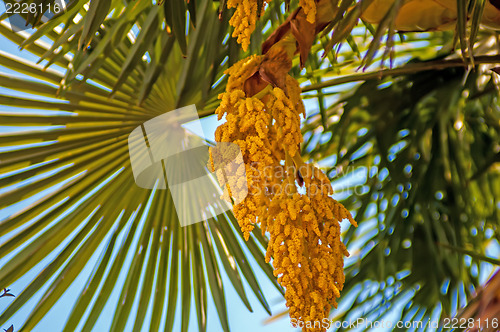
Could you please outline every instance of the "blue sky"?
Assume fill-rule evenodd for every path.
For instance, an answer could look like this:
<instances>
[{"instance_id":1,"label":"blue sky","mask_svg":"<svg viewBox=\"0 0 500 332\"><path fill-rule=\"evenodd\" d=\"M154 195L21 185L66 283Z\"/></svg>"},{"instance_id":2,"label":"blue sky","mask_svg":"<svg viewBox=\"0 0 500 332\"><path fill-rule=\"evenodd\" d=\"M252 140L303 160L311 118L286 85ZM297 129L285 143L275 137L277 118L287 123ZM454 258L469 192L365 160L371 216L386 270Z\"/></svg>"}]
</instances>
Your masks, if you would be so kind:
<instances>
[{"instance_id":1,"label":"blue sky","mask_svg":"<svg viewBox=\"0 0 500 332\"><path fill-rule=\"evenodd\" d=\"M225 287L228 314L230 325L233 331L296 331L289 324L288 319L281 319L270 324L264 325L264 321L269 317L249 288L245 283L245 289L254 312L249 312L232 287L228 277L223 274L223 280ZM84 287L88 277L92 272L94 264L98 261L100 252L105 248L106 241L103 241L96 253L87 264L80 275L41 322L37 326L34 332L41 331L60 331L73 305L76 298ZM252 266L260 283L267 300L275 313L281 312L284 308L284 302L281 296L253 261ZM52 255L43 260L32 270L12 285L8 286L13 294L20 294L25 287L30 283L56 255ZM114 308L119 292L114 291L93 331L105 331L109 329ZM16 327L20 327L45 291L50 282L44 287L9 321ZM19 51L18 47L4 37L0 35L0 51L7 52L33 61L35 57L26 51ZM34 197L0 211L0 221L34 203L39 197ZM208 316L208 331L217 331L221 330L216 309L209 295ZM0 112L44 112L44 110L30 110L0 106ZM212 135L216 124L213 118L204 122L204 129ZM0 123L0 134L19 131L21 128L2 126ZM193 305L191 311L192 323L189 331L198 331L195 321L196 313ZM0 301L0 311L4 310L13 299L3 297ZM0 93L8 95L22 96L23 94L0 87ZM0 73L5 74L23 76L19 74L0 66ZM3 266L16 252L0 260L0 266ZM6 241L9 237L0 238L0 243ZM67 244L69 240L60 245L61 250ZM180 311L175 320L180 322ZM49 129L44 127L38 127L35 129ZM178 330L180 326L175 326L174 330ZM123 282L124 276L119 279ZM42 194L48 194L48 190Z\"/></svg>"}]
</instances>

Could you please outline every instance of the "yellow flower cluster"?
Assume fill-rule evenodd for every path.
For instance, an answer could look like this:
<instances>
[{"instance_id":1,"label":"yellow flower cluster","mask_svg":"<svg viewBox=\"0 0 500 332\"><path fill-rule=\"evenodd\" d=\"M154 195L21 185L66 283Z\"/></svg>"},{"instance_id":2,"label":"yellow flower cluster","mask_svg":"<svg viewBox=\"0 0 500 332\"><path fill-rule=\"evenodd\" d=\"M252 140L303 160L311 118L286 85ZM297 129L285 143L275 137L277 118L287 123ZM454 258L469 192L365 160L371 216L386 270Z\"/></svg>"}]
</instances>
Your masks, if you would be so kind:
<instances>
[{"instance_id":1,"label":"yellow flower cluster","mask_svg":"<svg viewBox=\"0 0 500 332\"><path fill-rule=\"evenodd\" d=\"M348 210L329 196L333 191L328 177L314 166L303 163L300 156L300 144L303 140L300 128L300 115L306 113L300 96L301 91L297 81L287 74L284 88L267 86L259 91L248 92L248 79L256 73L262 61L262 56L252 56L237 63L225 73L229 75L226 91L219 96L221 102L216 112L220 120L226 114L226 122L217 128L215 136L217 142L229 142L237 144L241 149L245 166L248 196L234 206L233 212L247 241L256 223L260 223L263 232L269 232L270 238L266 255L266 262L272 261L275 276L285 289L286 303L290 310L290 317L305 321L319 321L328 316L330 309L337 306L337 300L344 285L343 258L349 254L340 239L340 220L347 219L356 225ZM297 192L296 179L302 179L306 190L306 194ZM229 197L235 195L232 184L225 192ZM241 179L233 179L223 183L237 183L235 188L239 188ZM239 169L237 174L243 174ZM322 331L313 329L308 331Z\"/></svg>"},{"instance_id":2,"label":"yellow flower cluster","mask_svg":"<svg viewBox=\"0 0 500 332\"><path fill-rule=\"evenodd\" d=\"M226 92L228 93L237 90L244 90L245 83L249 76L256 72L263 60L263 56L252 55L248 57L241 60L236 63L231 67L224 72L228 75L228 82L226 86Z\"/></svg>"},{"instance_id":3,"label":"yellow flower cluster","mask_svg":"<svg viewBox=\"0 0 500 332\"><path fill-rule=\"evenodd\" d=\"M263 165L275 164L275 160L272 156L268 124L271 120L270 114L264 110L264 105L262 101L256 98L246 98L243 90L236 89L221 95L222 101L216 112L220 120L225 113L227 122L217 128L215 136L217 142L231 142L237 144L241 150L246 168L246 178L239 179L247 182L248 193L245 199L234 207L234 213L246 238L253 229L255 221L260 214L266 200L265 189L263 183L265 179Z\"/></svg>"},{"instance_id":4,"label":"yellow flower cluster","mask_svg":"<svg viewBox=\"0 0 500 332\"><path fill-rule=\"evenodd\" d=\"M255 28L258 15L258 6L256 0L227 0L227 9L236 8L234 13L229 22L234 28L232 36L237 38L237 42L241 44L244 51L247 50L250 43L250 37Z\"/></svg>"},{"instance_id":5,"label":"yellow flower cluster","mask_svg":"<svg viewBox=\"0 0 500 332\"><path fill-rule=\"evenodd\" d=\"M349 212L339 203L327 195L332 192L330 183L324 174L318 169L310 165L304 165L301 169L304 174L304 178L307 194L291 193L285 187L291 183L284 183L283 190L272 199L267 214L267 229L270 234L270 241L267 249L266 258L267 263L273 258L274 275L278 277L278 281L286 290L285 295L286 303L289 308L290 317L303 321L319 321L328 316L332 306L336 308L337 304L336 300L339 296L344 284L343 264L343 256L348 256L348 252L340 239L340 227L339 222L345 218L349 220L356 226ZM322 331L321 328L304 329L304 331Z\"/></svg>"},{"instance_id":6,"label":"yellow flower cluster","mask_svg":"<svg viewBox=\"0 0 500 332\"><path fill-rule=\"evenodd\" d=\"M272 195L284 178L275 171L283 166L279 163L284 159L285 153L280 143L288 142L290 151L297 151L298 145L302 140L299 113L304 113L304 108L300 99L300 86L292 79L286 89L299 94L298 96L288 97L281 88L268 89L269 93L259 98L255 96L247 96L244 90L246 81L255 71L262 61L262 56L252 56L238 62L225 72L229 75L226 92L220 95L221 102L216 111L220 120L226 114L226 122L217 128L215 138L217 142L231 142L240 146L246 168L246 177L248 189L248 195L243 201L235 205L233 211L247 240L255 224L265 211ZM280 128L286 127L286 132Z\"/></svg>"},{"instance_id":7,"label":"yellow flower cluster","mask_svg":"<svg viewBox=\"0 0 500 332\"><path fill-rule=\"evenodd\" d=\"M300 128L300 117L296 107L291 99L287 97L282 89L278 88L274 88L272 94L275 98L270 103L269 108L278 128L277 133L278 133L277 138L278 142L287 148L288 153L293 156L297 153L299 145L303 140Z\"/></svg>"},{"instance_id":8,"label":"yellow flower cluster","mask_svg":"<svg viewBox=\"0 0 500 332\"><path fill-rule=\"evenodd\" d=\"M316 21L316 15L317 11L316 4L315 0L299 0L299 6L303 8L305 15L306 13L306 18L309 23L314 24Z\"/></svg>"}]
</instances>

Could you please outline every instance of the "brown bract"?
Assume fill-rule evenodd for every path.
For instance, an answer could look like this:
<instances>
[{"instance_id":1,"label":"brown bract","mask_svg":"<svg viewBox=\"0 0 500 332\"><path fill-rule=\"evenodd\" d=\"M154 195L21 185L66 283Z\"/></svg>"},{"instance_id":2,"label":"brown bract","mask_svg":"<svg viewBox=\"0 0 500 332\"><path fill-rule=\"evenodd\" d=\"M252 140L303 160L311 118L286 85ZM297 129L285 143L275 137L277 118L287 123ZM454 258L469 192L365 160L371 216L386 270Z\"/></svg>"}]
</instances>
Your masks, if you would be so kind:
<instances>
[{"instance_id":1,"label":"brown bract","mask_svg":"<svg viewBox=\"0 0 500 332\"><path fill-rule=\"evenodd\" d=\"M296 48L293 54L300 53L300 65L303 69L316 35L326 27L333 19L337 11L337 1L333 0L321 0L316 3L317 9L316 20L314 24L309 22L303 8L300 7L291 14L284 23L283 23L270 35L262 45L262 53L267 54L278 43L282 40L293 36L296 42Z\"/></svg>"},{"instance_id":2,"label":"brown bract","mask_svg":"<svg viewBox=\"0 0 500 332\"><path fill-rule=\"evenodd\" d=\"M248 78L244 86L244 90L248 96L252 96L260 92L270 83L273 87L278 87L286 91L285 84L285 77L292 67L292 60L294 55L298 53L300 56L300 66L303 68L315 39L316 35L326 27L335 16L337 9L337 1L333 0L321 0L316 2L317 13L315 23L308 21L307 16L302 7L300 7L291 14L266 40L262 45L262 54L265 56L262 62Z\"/></svg>"},{"instance_id":3,"label":"brown bract","mask_svg":"<svg viewBox=\"0 0 500 332\"><path fill-rule=\"evenodd\" d=\"M264 59L260 67L259 72L260 75L263 80L273 85L273 87L278 87L284 90L286 77L292 66L292 58L295 51L295 42L290 38L285 38L270 48L269 52L264 55Z\"/></svg>"},{"instance_id":4,"label":"brown bract","mask_svg":"<svg viewBox=\"0 0 500 332\"><path fill-rule=\"evenodd\" d=\"M247 96L253 96L261 91L270 84L274 87L278 87L286 91L286 77L292 66L292 58L296 48L295 45L295 41L289 37L281 40L272 46L268 53L265 54L261 63L255 69L249 78L245 81L244 90Z\"/></svg>"}]
</instances>

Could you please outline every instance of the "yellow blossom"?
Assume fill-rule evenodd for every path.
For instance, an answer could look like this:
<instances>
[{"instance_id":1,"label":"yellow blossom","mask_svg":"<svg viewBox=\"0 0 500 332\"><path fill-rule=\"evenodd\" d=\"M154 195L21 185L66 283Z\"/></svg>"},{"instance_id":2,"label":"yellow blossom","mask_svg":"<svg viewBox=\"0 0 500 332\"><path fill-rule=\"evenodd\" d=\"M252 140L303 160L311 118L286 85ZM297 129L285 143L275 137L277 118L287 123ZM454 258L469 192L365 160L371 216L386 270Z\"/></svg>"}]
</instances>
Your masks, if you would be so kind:
<instances>
[{"instance_id":1,"label":"yellow blossom","mask_svg":"<svg viewBox=\"0 0 500 332\"><path fill-rule=\"evenodd\" d=\"M219 96L221 102L216 112L220 120L226 114L226 122L217 128L215 136L217 142L233 142L241 148L244 166L232 172L234 178L222 179L230 185L224 192L226 196L238 195L238 189L246 183L249 193L234 205L233 212L247 241L256 223L260 223L261 231L270 235L266 255L266 262L271 262L278 281L285 289L286 304L289 308L290 317L304 321L320 321L328 316L331 307L335 307L344 284L343 257L349 254L340 239L340 223L344 218L357 225L346 208L329 196L334 192L328 177L316 167L302 162L300 155L300 144L303 140L300 128L300 114L305 115L299 83L287 74L283 88L270 86L252 95L247 94L246 82L257 70L262 61L261 56L252 56L240 61L227 70L228 80L226 91ZM306 193L298 193L295 180L299 173L303 179ZM303 328L309 332L324 330ZM214 168L212 156L208 165Z\"/></svg>"},{"instance_id":2,"label":"yellow blossom","mask_svg":"<svg viewBox=\"0 0 500 332\"><path fill-rule=\"evenodd\" d=\"M250 37L255 28L257 17L257 2L253 0L228 0L227 5L228 9L232 8L236 8L234 13L229 22L234 28L232 36L236 38L238 43L242 45L243 50L246 51L250 43Z\"/></svg>"},{"instance_id":3,"label":"yellow blossom","mask_svg":"<svg viewBox=\"0 0 500 332\"><path fill-rule=\"evenodd\" d=\"M307 21L313 25L316 21L316 12L317 14L316 4L315 0L299 0L299 6L303 8L305 15L306 13Z\"/></svg>"}]
</instances>

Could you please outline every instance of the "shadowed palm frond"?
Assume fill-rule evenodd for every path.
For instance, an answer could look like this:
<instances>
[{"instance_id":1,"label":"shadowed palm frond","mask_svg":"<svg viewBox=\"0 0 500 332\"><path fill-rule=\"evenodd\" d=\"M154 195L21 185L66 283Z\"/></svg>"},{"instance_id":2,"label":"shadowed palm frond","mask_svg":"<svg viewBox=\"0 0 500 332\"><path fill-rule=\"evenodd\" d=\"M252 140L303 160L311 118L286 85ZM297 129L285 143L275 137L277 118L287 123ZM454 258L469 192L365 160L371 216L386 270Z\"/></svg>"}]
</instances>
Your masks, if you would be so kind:
<instances>
[{"instance_id":1,"label":"shadowed palm frond","mask_svg":"<svg viewBox=\"0 0 500 332\"><path fill-rule=\"evenodd\" d=\"M344 237L352 256L346 263L346 282L341 310L334 316L340 321L355 319L360 311L370 321L379 321L395 306L402 309L401 317L408 321L445 317L458 310L460 305L471 297L477 287L485 264L499 265L500 261L489 256L488 248L497 244L499 239L496 231L500 214L500 178L498 170L498 144L500 137L497 78L488 65L478 66L474 72L468 72L454 60L435 60L427 62L416 61L383 73L378 80L377 73L359 74L360 83L350 93L338 95L338 100L325 110L329 122L324 130L314 130L323 122L319 113L304 126L308 139L304 148L312 159L329 166L328 173L339 190L338 196L346 199L346 207L355 210L360 227L356 230L350 228ZM355 75L324 82L321 86L354 82ZM477 62L498 63L498 56L477 57Z\"/></svg>"}]
</instances>

